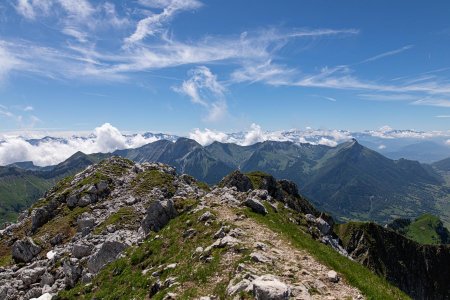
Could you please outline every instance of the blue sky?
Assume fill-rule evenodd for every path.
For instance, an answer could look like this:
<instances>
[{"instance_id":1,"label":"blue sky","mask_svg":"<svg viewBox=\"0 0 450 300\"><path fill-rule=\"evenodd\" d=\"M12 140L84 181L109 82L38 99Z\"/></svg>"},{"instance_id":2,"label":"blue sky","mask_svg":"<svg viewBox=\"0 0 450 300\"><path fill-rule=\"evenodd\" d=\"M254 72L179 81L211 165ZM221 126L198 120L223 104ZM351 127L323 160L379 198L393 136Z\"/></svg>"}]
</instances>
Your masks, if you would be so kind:
<instances>
[{"instance_id":1,"label":"blue sky","mask_svg":"<svg viewBox=\"0 0 450 300\"><path fill-rule=\"evenodd\" d=\"M9 0L0 2L0 131L37 129L86 131L107 122L125 131L157 131L185 134L196 128L208 128L230 132L244 130L254 123L268 130L311 127L316 128L359 130L380 128L385 125L400 129L433 130L450 130L450 2L444 1L385 1L242 1L156 0L117 1L69 0Z\"/></svg>"}]
</instances>

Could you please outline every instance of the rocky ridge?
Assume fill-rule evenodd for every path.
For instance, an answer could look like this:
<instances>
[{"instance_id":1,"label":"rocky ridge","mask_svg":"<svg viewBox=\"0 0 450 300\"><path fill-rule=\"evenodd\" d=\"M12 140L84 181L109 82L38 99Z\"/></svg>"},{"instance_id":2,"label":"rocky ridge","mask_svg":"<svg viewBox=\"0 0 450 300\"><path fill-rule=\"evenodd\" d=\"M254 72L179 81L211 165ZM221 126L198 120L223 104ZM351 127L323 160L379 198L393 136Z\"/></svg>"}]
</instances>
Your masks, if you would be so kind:
<instances>
[{"instance_id":1,"label":"rocky ridge","mask_svg":"<svg viewBox=\"0 0 450 300\"><path fill-rule=\"evenodd\" d=\"M237 172L225 178L213 191L188 175L178 175L174 168L160 163L135 164L125 159L112 157L62 181L31 208L22 214L19 222L0 231L0 258L3 266L0 270L0 299L87 299L112 297L116 299L174 299L178 298L213 299L223 298L290 299L363 299L362 292L348 283L344 276L326 266L308 253L295 247L282 236L247 215L248 208L259 215L269 214L287 208L298 214L290 222L303 225L305 232L316 240L335 249L343 256L349 256L332 231L332 218L314 209L298 192L295 184L262 174L243 175ZM251 185L241 186L238 178L249 178Z\"/></svg>"}]
</instances>

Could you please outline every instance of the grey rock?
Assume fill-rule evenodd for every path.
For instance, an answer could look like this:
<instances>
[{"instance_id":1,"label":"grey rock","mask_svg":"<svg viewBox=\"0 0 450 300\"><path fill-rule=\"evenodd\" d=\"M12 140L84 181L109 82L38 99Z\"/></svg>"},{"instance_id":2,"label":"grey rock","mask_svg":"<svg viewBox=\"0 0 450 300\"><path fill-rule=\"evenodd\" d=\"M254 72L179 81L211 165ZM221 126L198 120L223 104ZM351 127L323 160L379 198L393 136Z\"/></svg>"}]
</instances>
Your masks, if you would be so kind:
<instances>
[{"instance_id":1,"label":"grey rock","mask_svg":"<svg viewBox=\"0 0 450 300\"><path fill-rule=\"evenodd\" d=\"M258 200L254 198L248 198L244 201L244 205L250 208L255 212L260 214L265 215L268 213L266 209L262 203Z\"/></svg>"},{"instance_id":2,"label":"grey rock","mask_svg":"<svg viewBox=\"0 0 450 300\"><path fill-rule=\"evenodd\" d=\"M317 218L316 221L316 225L319 230L323 235L327 235L330 231L331 230L331 226L324 220L321 218Z\"/></svg>"},{"instance_id":3,"label":"grey rock","mask_svg":"<svg viewBox=\"0 0 450 300\"><path fill-rule=\"evenodd\" d=\"M332 270L327 273L327 279L331 282L335 283L339 282L339 278L340 279L338 275L335 271Z\"/></svg>"},{"instance_id":4,"label":"grey rock","mask_svg":"<svg viewBox=\"0 0 450 300\"><path fill-rule=\"evenodd\" d=\"M95 223L95 220L90 214L84 213L77 219L78 230L81 231L85 228L86 228L90 229L94 227Z\"/></svg>"},{"instance_id":5,"label":"grey rock","mask_svg":"<svg viewBox=\"0 0 450 300\"><path fill-rule=\"evenodd\" d=\"M207 211L201 215L198 219L199 222L204 222L215 218L215 216L209 211Z\"/></svg>"},{"instance_id":6,"label":"grey rock","mask_svg":"<svg viewBox=\"0 0 450 300\"><path fill-rule=\"evenodd\" d=\"M53 285L54 281L55 281L53 275L52 275L46 271L41 277L40 285L43 287L46 285L50 286Z\"/></svg>"},{"instance_id":7,"label":"grey rock","mask_svg":"<svg viewBox=\"0 0 450 300\"><path fill-rule=\"evenodd\" d=\"M23 297L23 299L28 300L33 298L37 298L41 296L42 295L42 291L41 288L39 288L35 287L27 291Z\"/></svg>"},{"instance_id":8,"label":"grey rock","mask_svg":"<svg viewBox=\"0 0 450 300\"><path fill-rule=\"evenodd\" d=\"M72 195L67 198L66 202L69 208L73 208L77 206L78 200L76 196L74 195Z\"/></svg>"},{"instance_id":9,"label":"grey rock","mask_svg":"<svg viewBox=\"0 0 450 300\"><path fill-rule=\"evenodd\" d=\"M29 262L36 256L40 253L41 249L40 247L35 244L31 238L24 238L26 239L19 240L14 243L12 247L12 256L15 262L20 263L18 262L23 262L27 263Z\"/></svg>"},{"instance_id":10,"label":"grey rock","mask_svg":"<svg viewBox=\"0 0 450 300\"><path fill-rule=\"evenodd\" d=\"M82 269L79 265L68 260L66 260L63 265L63 271L65 276L64 281L65 282L66 286L71 288L75 286L82 273Z\"/></svg>"},{"instance_id":11,"label":"grey rock","mask_svg":"<svg viewBox=\"0 0 450 300\"><path fill-rule=\"evenodd\" d=\"M36 232L40 227L49 221L50 217L50 213L44 208L36 208L38 209L34 209L31 216L32 220L32 229L31 227L32 232Z\"/></svg>"},{"instance_id":12,"label":"grey rock","mask_svg":"<svg viewBox=\"0 0 450 300\"><path fill-rule=\"evenodd\" d=\"M25 286L29 286L39 281L40 280L40 276L45 273L45 268L39 267L38 268L30 269L26 269L21 271L19 277L20 280L22 280Z\"/></svg>"},{"instance_id":13,"label":"grey rock","mask_svg":"<svg viewBox=\"0 0 450 300\"><path fill-rule=\"evenodd\" d=\"M53 247L54 246L58 245L62 243L64 239L64 235L60 233L59 233L54 236L54 237L50 239L50 243Z\"/></svg>"},{"instance_id":14,"label":"grey rock","mask_svg":"<svg viewBox=\"0 0 450 300\"><path fill-rule=\"evenodd\" d=\"M91 196L87 194L83 196L78 200L78 206L83 207L87 206L92 203Z\"/></svg>"},{"instance_id":15,"label":"grey rock","mask_svg":"<svg viewBox=\"0 0 450 300\"><path fill-rule=\"evenodd\" d=\"M253 291L254 295L257 300L289 300L290 291L288 286L280 281L273 275L264 275L257 278L253 281Z\"/></svg>"},{"instance_id":16,"label":"grey rock","mask_svg":"<svg viewBox=\"0 0 450 300\"><path fill-rule=\"evenodd\" d=\"M101 194L107 191L108 189L108 183L105 181L99 181L101 182L97 183L97 190L98 194Z\"/></svg>"},{"instance_id":17,"label":"grey rock","mask_svg":"<svg viewBox=\"0 0 450 300\"><path fill-rule=\"evenodd\" d=\"M151 231L157 232L162 229L169 221L177 216L177 212L171 199L167 199L169 200L157 201L153 202L148 209L145 217L141 225L141 227L146 235Z\"/></svg>"},{"instance_id":18,"label":"grey rock","mask_svg":"<svg viewBox=\"0 0 450 300\"><path fill-rule=\"evenodd\" d=\"M87 263L87 267L90 273L95 274L99 272L104 266L116 259L117 255L121 253L127 246L123 243L115 241L106 241L101 247L99 251L90 257Z\"/></svg>"},{"instance_id":19,"label":"grey rock","mask_svg":"<svg viewBox=\"0 0 450 300\"><path fill-rule=\"evenodd\" d=\"M72 256L76 257L76 258L80 259L89 255L90 255L92 250L92 246L84 244L74 244L72 248Z\"/></svg>"},{"instance_id":20,"label":"grey rock","mask_svg":"<svg viewBox=\"0 0 450 300\"><path fill-rule=\"evenodd\" d=\"M222 180L219 184L219 186L224 187L236 187L237 191L242 192L246 192L249 190L253 189L253 186L249 178L245 175L239 171L234 171L223 179Z\"/></svg>"}]
</instances>

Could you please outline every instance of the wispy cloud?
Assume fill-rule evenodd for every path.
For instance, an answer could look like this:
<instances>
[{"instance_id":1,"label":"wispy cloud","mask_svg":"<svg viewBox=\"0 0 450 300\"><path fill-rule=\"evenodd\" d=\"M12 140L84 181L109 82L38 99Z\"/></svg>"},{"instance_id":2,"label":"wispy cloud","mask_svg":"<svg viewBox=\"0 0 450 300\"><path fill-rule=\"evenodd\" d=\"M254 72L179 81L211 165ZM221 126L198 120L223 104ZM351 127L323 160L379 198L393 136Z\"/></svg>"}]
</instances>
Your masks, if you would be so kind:
<instances>
[{"instance_id":1,"label":"wispy cloud","mask_svg":"<svg viewBox=\"0 0 450 300\"><path fill-rule=\"evenodd\" d=\"M189 73L190 78L183 82L181 86L174 87L174 90L189 97L193 103L198 104L204 107L208 110L208 114L206 118L207 121L217 121L222 119L227 114L227 106L225 96L225 88L217 79L216 75L211 72L206 66L202 66L191 70Z\"/></svg>"},{"instance_id":2,"label":"wispy cloud","mask_svg":"<svg viewBox=\"0 0 450 300\"><path fill-rule=\"evenodd\" d=\"M436 115L438 116L434 116L437 118L450 118L450 115Z\"/></svg>"},{"instance_id":3,"label":"wispy cloud","mask_svg":"<svg viewBox=\"0 0 450 300\"><path fill-rule=\"evenodd\" d=\"M444 99L425 98L424 99L420 99L413 102L410 104L417 105L424 105L441 107L445 107L450 108L450 100Z\"/></svg>"},{"instance_id":4,"label":"wispy cloud","mask_svg":"<svg viewBox=\"0 0 450 300\"><path fill-rule=\"evenodd\" d=\"M171 1L141 1L141 4L147 5L151 7L162 7L162 12L153 14L139 21L135 31L132 35L125 39L126 44L133 44L138 42L142 40L148 36L152 36L156 34L163 26L166 22L170 21L173 16L180 12L185 11L196 9L202 5L200 1L194 0L173 0Z\"/></svg>"},{"instance_id":5,"label":"wispy cloud","mask_svg":"<svg viewBox=\"0 0 450 300\"><path fill-rule=\"evenodd\" d=\"M413 45L408 45L406 46L405 46L395 50L385 52L374 56L364 60L360 63L363 63L372 62L386 57L395 55L401 53L410 49L413 48Z\"/></svg>"}]
</instances>

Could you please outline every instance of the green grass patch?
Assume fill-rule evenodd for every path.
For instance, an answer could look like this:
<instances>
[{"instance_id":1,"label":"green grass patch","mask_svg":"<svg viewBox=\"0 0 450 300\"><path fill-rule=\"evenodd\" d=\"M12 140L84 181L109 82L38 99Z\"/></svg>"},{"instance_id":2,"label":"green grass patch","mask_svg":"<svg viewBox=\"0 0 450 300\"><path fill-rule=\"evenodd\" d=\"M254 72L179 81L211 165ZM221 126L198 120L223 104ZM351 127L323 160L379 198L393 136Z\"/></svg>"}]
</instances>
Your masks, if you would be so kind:
<instances>
[{"instance_id":1,"label":"green grass patch","mask_svg":"<svg viewBox=\"0 0 450 300\"><path fill-rule=\"evenodd\" d=\"M122 207L116 212L112 214L103 222L97 227L94 229L93 233L95 234L99 234L110 225L116 225L122 227L124 227L128 225L133 225L138 219L136 212L133 207Z\"/></svg>"},{"instance_id":2,"label":"green grass patch","mask_svg":"<svg viewBox=\"0 0 450 300\"><path fill-rule=\"evenodd\" d=\"M278 214L269 209L269 213L265 216L254 213L248 209L244 210L248 216L265 225L272 230L279 233L293 244L294 246L305 250L313 256L319 261L334 270L343 275L349 284L357 288L369 299L378 299L382 300L391 299L410 299L405 293L392 285L385 279L378 276L365 267L341 255L329 247L315 240L301 230L299 226L289 221L289 214L290 210L286 209L281 205L278 205Z\"/></svg>"},{"instance_id":3,"label":"green grass patch","mask_svg":"<svg viewBox=\"0 0 450 300\"><path fill-rule=\"evenodd\" d=\"M160 278L161 282L170 277L175 277L181 287L177 299L192 299L216 291L222 295L226 286L220 283L215 283L213 287L207 288L209 279L215 274L221 272L220 263L222 249L214 249L212 255L212 262L202 262L197 257L192 255L198 246L206 247L213 242L213 234L220 228L220 224L214 221L209 227L196 220L205 211L200 211L193 214L184 213L174 219L158 233L152 233L141 245L128 249L124 258L119 259L109 265L99 273L90 285L79 284L73 289L60 292L58 299L143 299L148 298L149 289L156 280L151 274L155 271L161 270L162 266L177 262L177 267L161 273ZM167 293L172 291L177 287L170 287L157 293L151 299L163 299ZM198 233L190 238L184 238L182 233L193 227ZM142 270L149 270L146 274L142 274Z\"/></svg>"},{"instance_id":4,"label":"green grass patch","mask_svg":"<svg viewBox=\"0 0 450 300\"><path fill-rule=\"evenodd\" d=\"M156 187L161 188L166 188L169 194L171 195L175 194L176 190L175 186L173 184L174 176L158 170L148 170L150 171L143 172L137 175L135 179L133 180L132 184L135 194L140 196L146 194Z\"/></svg>"},{"instance_id":5,"label":"green grass patch","mask_svg":"<svg viewBox=\"0 0 450 300\"><path fill-rule=\"evenodd\" d=\"M264 178L271 176L266 173L259 171L255 171L253 172L247 173L245 174L250 180L252 184L254 189L259 189L263 186L263 182Z\"/></svg>"},{"instance_id":6,"label":"green grass patch","mask_svg":"<svg viewBox=\"0 0 450 300\"><path fill-rule=\"evenodd\" d=\"M422 244L438 244L447 243L449 238L449 234L447 229L443 225L441 220L437 217L430 214L426 214L421 216L414 221L407 227L405 236L413 240Z\"/></svg>"}]
</instances>

